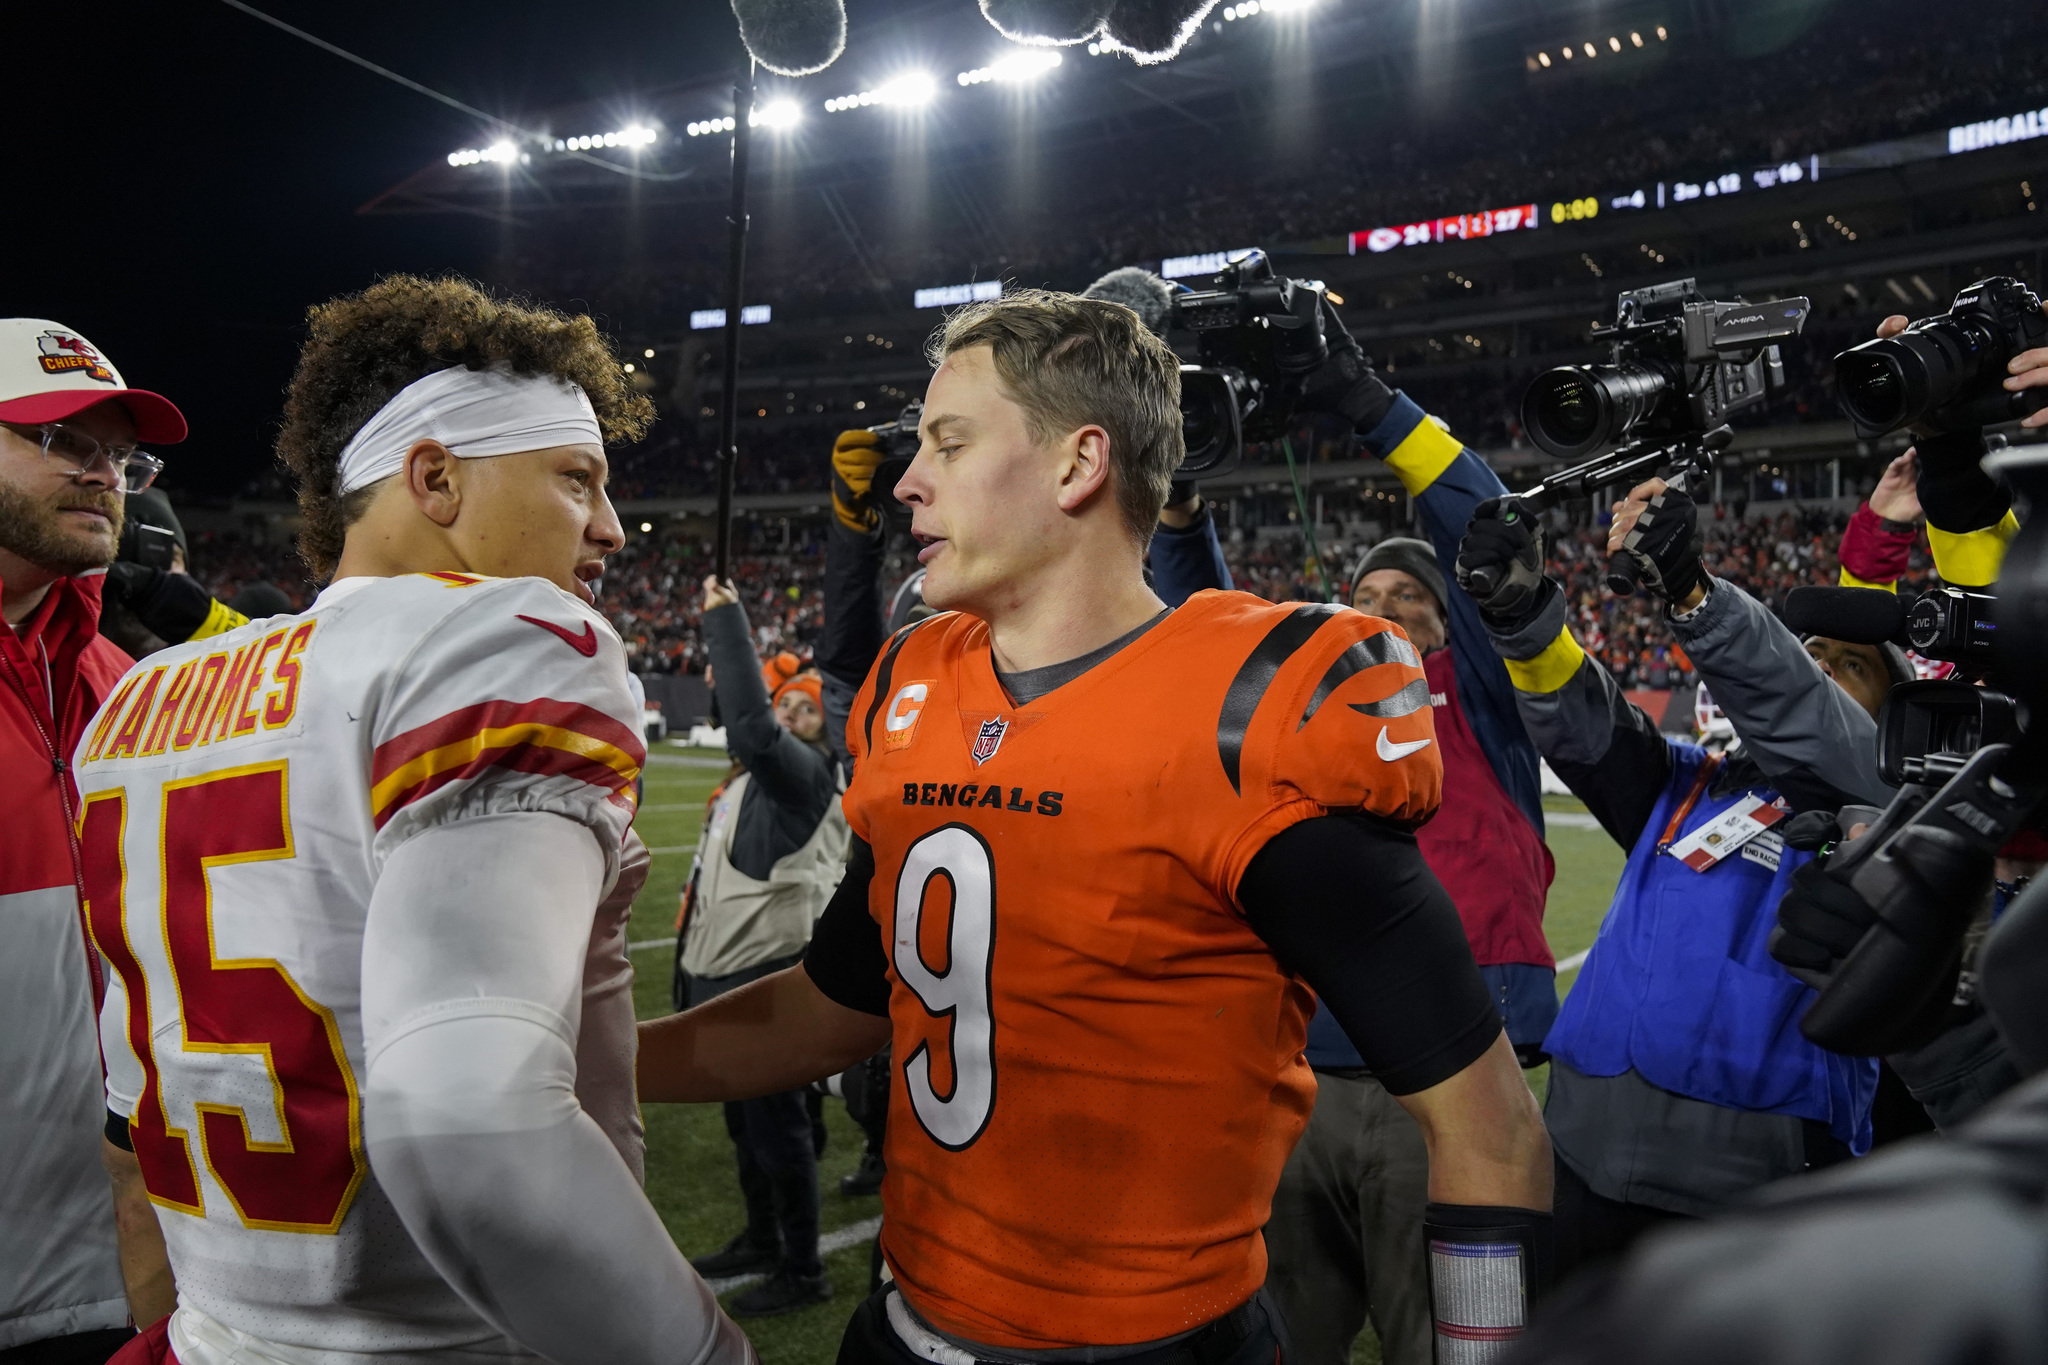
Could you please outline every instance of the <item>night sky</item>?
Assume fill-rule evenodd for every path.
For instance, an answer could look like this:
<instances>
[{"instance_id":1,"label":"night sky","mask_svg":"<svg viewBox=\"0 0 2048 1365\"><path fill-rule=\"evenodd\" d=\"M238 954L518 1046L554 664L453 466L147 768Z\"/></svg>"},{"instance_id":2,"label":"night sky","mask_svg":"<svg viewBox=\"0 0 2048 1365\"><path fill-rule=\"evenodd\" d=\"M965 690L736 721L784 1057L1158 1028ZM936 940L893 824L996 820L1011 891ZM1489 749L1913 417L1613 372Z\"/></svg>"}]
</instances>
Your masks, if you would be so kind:
<instances>
[{"instance_id":1,"label":"night sky","mask_svg":"<svg viewBox=\"0 0 2048 1365\"><path fill-rule=\"evenodd\" d=\"M357 216L357 206L454 147L480 145L477 122L211 0L8 6L8 102L17 112L4 155L9 204L5 313L52 318L82 332L109 355L131 385L163 392L186 413L193 435L168 456L163 485L175 494L230 495L267 466L306 306L393 272L484 271L495 251L497 227L475 218ZM732 13L718 0L492 3L256 0L258 8L480 108L514 116L552 104L653 89L730 68L738 46Z\"/></svg>"}]
</instances>

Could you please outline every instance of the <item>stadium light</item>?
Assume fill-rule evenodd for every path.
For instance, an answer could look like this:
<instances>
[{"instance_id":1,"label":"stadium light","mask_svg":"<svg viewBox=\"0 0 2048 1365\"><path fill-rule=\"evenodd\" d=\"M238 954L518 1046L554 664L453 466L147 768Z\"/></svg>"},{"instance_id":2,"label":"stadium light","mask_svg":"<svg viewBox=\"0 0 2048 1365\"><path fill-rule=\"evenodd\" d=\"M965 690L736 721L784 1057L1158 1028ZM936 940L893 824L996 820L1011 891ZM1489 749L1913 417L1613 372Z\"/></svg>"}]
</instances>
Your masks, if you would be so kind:
<instances>
[{"instance_id":1,"label":"stadium light","mask_svg":"<svg viewBox=\"0 0 2048 1365\"><path fill-rule=\"evenodd\" d=\"M731 116L717 118L689 123L685 129L689 136L694 137L733 132L736 127L736 122Z\"/></svg>"},{"instance_id":2,"label":"stadium light","mask_svg":"<svg viewBox=\"0 0 2048 1365\"><path fill-rule=\"evenodd\" d=\"M636 123L611 132L554 139L553 147L557 151L580 151L622 147L633 149L649 146L658 141L659 135L655 129Z\"/></svg>"},{"instance_id":3,"label":"stadium light","mask_svg":"<svg viewBox=\"0 0 2048 1365\"><path fill-rule=\"evenodd\" d=\"M1316 0L1240 0L1239 3L1226 6L1218 12L1223 20L1231 22L1252 17L1264 13L1275 14L1298 13L1311 7Z\"/></svg>"},{"instance_id":4,"label":"stadium light","mask_svg":"<svg viewBox=\"0 0 2048 1365\"><path fill-rule=\"evenodd\" d=\"M827 112L840 112L876 105L919 107L930 102L938 92L938 81L929 72L911 71L893 77L870 90L826 100L824 106Z\"/></svg>"},{"instance_id":5,"label":"stadium light","mask_svg":"<svg viewBox=\"0 0 2048 1365\"><path fill-rule=\"evenodd\" d=\"M452 166L465 166L483 163L510 164L522 158L515 144L507 140L501 140L483 149L462 149L447 155L447 163Z\"/></svg>"},{"instance_id":6,"label":"stadium light","mask_svg":"<svg viewBox=\"0 0 2048 1365\"><path fill-rule=\"evenodd\" d=\"M1036 79L1059 66L1063 60L1059 51L1039 48L1014 51L986 66L957 74L956 81L963 87L989 82L1021 82Z\"/></svg>"}]
</instances>

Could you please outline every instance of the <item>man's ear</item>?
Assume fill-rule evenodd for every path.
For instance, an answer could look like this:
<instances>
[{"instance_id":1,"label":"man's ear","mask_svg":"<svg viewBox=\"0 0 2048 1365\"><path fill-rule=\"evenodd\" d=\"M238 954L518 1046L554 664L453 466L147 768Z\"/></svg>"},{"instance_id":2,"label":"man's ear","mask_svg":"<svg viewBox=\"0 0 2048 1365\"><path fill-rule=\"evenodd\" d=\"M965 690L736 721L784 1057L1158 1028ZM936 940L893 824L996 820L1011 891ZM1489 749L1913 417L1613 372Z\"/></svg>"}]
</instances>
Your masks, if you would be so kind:
<instances>
[{"instance_id":1,"label":"man's ear","mask_svg":"<svg viewBox=\"0 0 2048 1365\"><path fill-rule=\"evenodd\" d=\"M1109 484L1111 469L1110 437L1102 427L1090 425L1081 428L1066 438L1057 503L1063 512L1077 513L1086 502Z\"/></svg>"},{"instance_id":2,"label":"man's ear","mask_svg":"<svg viewBox=\"0 0 2048 1365\"><path fill-rule=\"evenodd\" d=\"M440 442L424 438L409 449L405 458L404 474L407 490L418 509L437 525L446 528L457 518L461 501L461 461Z\"/></svg>"}]
</instances>

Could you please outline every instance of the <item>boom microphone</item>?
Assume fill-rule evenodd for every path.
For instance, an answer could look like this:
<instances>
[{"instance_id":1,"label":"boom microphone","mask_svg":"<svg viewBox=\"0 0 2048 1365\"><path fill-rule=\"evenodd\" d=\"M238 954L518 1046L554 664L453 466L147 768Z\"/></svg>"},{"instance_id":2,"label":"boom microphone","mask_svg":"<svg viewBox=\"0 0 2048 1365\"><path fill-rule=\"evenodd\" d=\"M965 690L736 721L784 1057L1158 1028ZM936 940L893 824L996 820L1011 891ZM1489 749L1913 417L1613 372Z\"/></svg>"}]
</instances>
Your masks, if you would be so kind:
<instances>
[{"instance_id":1,"label":"boom microphone","mask_svg":"<svg viewBox=\"0 0 2048 1365\"><path fill-rule=\"evenodd\" d=\"M1786 598L1783 616L1787 627L1802 637L1811 635L1857 644L1873 645L1891 643L1904 647L1909 604L1893 593L1871 588L1810 586L1793 589Z\"/></svg>"},{"instance_id":2,"label":"boom microphone","mask_svg":"<svg viewBox=\"0 0 2048 1365\"><path fill-rule=\"evenodd\" d=\"M1160 276L1138 267L1124 267L1109 272L1087 287L1081 296L1123 304L1135 311L1145 326L1156 335L1164 335L1171 313L1175 288Z\"/></svg>"},{"instance_id":3,"label":"boom microphone","mask_svg":"<svg viewBox=\"0 0 2048 1365\"><path fill-rule=\"evenodd\" d=\"M741 39L749 54L762 66L778 74L792 77L813 74L830 65L843 51L848 30L843 0L730 0L739 23Z\"/></svg>"}]
</instances>

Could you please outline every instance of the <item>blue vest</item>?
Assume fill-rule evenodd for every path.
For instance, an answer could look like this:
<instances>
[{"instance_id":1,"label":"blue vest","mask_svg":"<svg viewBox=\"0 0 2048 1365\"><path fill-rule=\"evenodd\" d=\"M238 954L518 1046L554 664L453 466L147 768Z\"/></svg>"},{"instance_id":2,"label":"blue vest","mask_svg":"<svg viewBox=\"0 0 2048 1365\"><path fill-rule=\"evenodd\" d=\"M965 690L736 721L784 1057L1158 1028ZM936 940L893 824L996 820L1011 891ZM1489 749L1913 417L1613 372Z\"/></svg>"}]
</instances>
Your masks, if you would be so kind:
<instances>
[{"instance_id":1,"label":"blue vest","mask_svg":"<svg viewBox=\"0 0 2048 1365\"><path fill-rule=\"evenodd\" d=\"M1789 877L1812 855L1785 848L1776 870L1736 853L1701 874L1658 849L1668 824L1694 786L1707 754L1699 746L1670 740L1674 773L1627 861L1613 905L1544 1045L1551 1054L1586 1076L1613 1076L1630 1069L1664 1090L1730 1108L1823 1121L1858 1156L1868 1151L1872 1140L1871 1110L1879 1073L1877 1060L1830 1054L1803 1038L1797 1024L1815 995L1768 955L1767 945ZM1711 820L1748 795L1777 796L1759 784L1717 797L1704 790L1680 823L1676 838Z\"/></svg>"}]
</instances>

